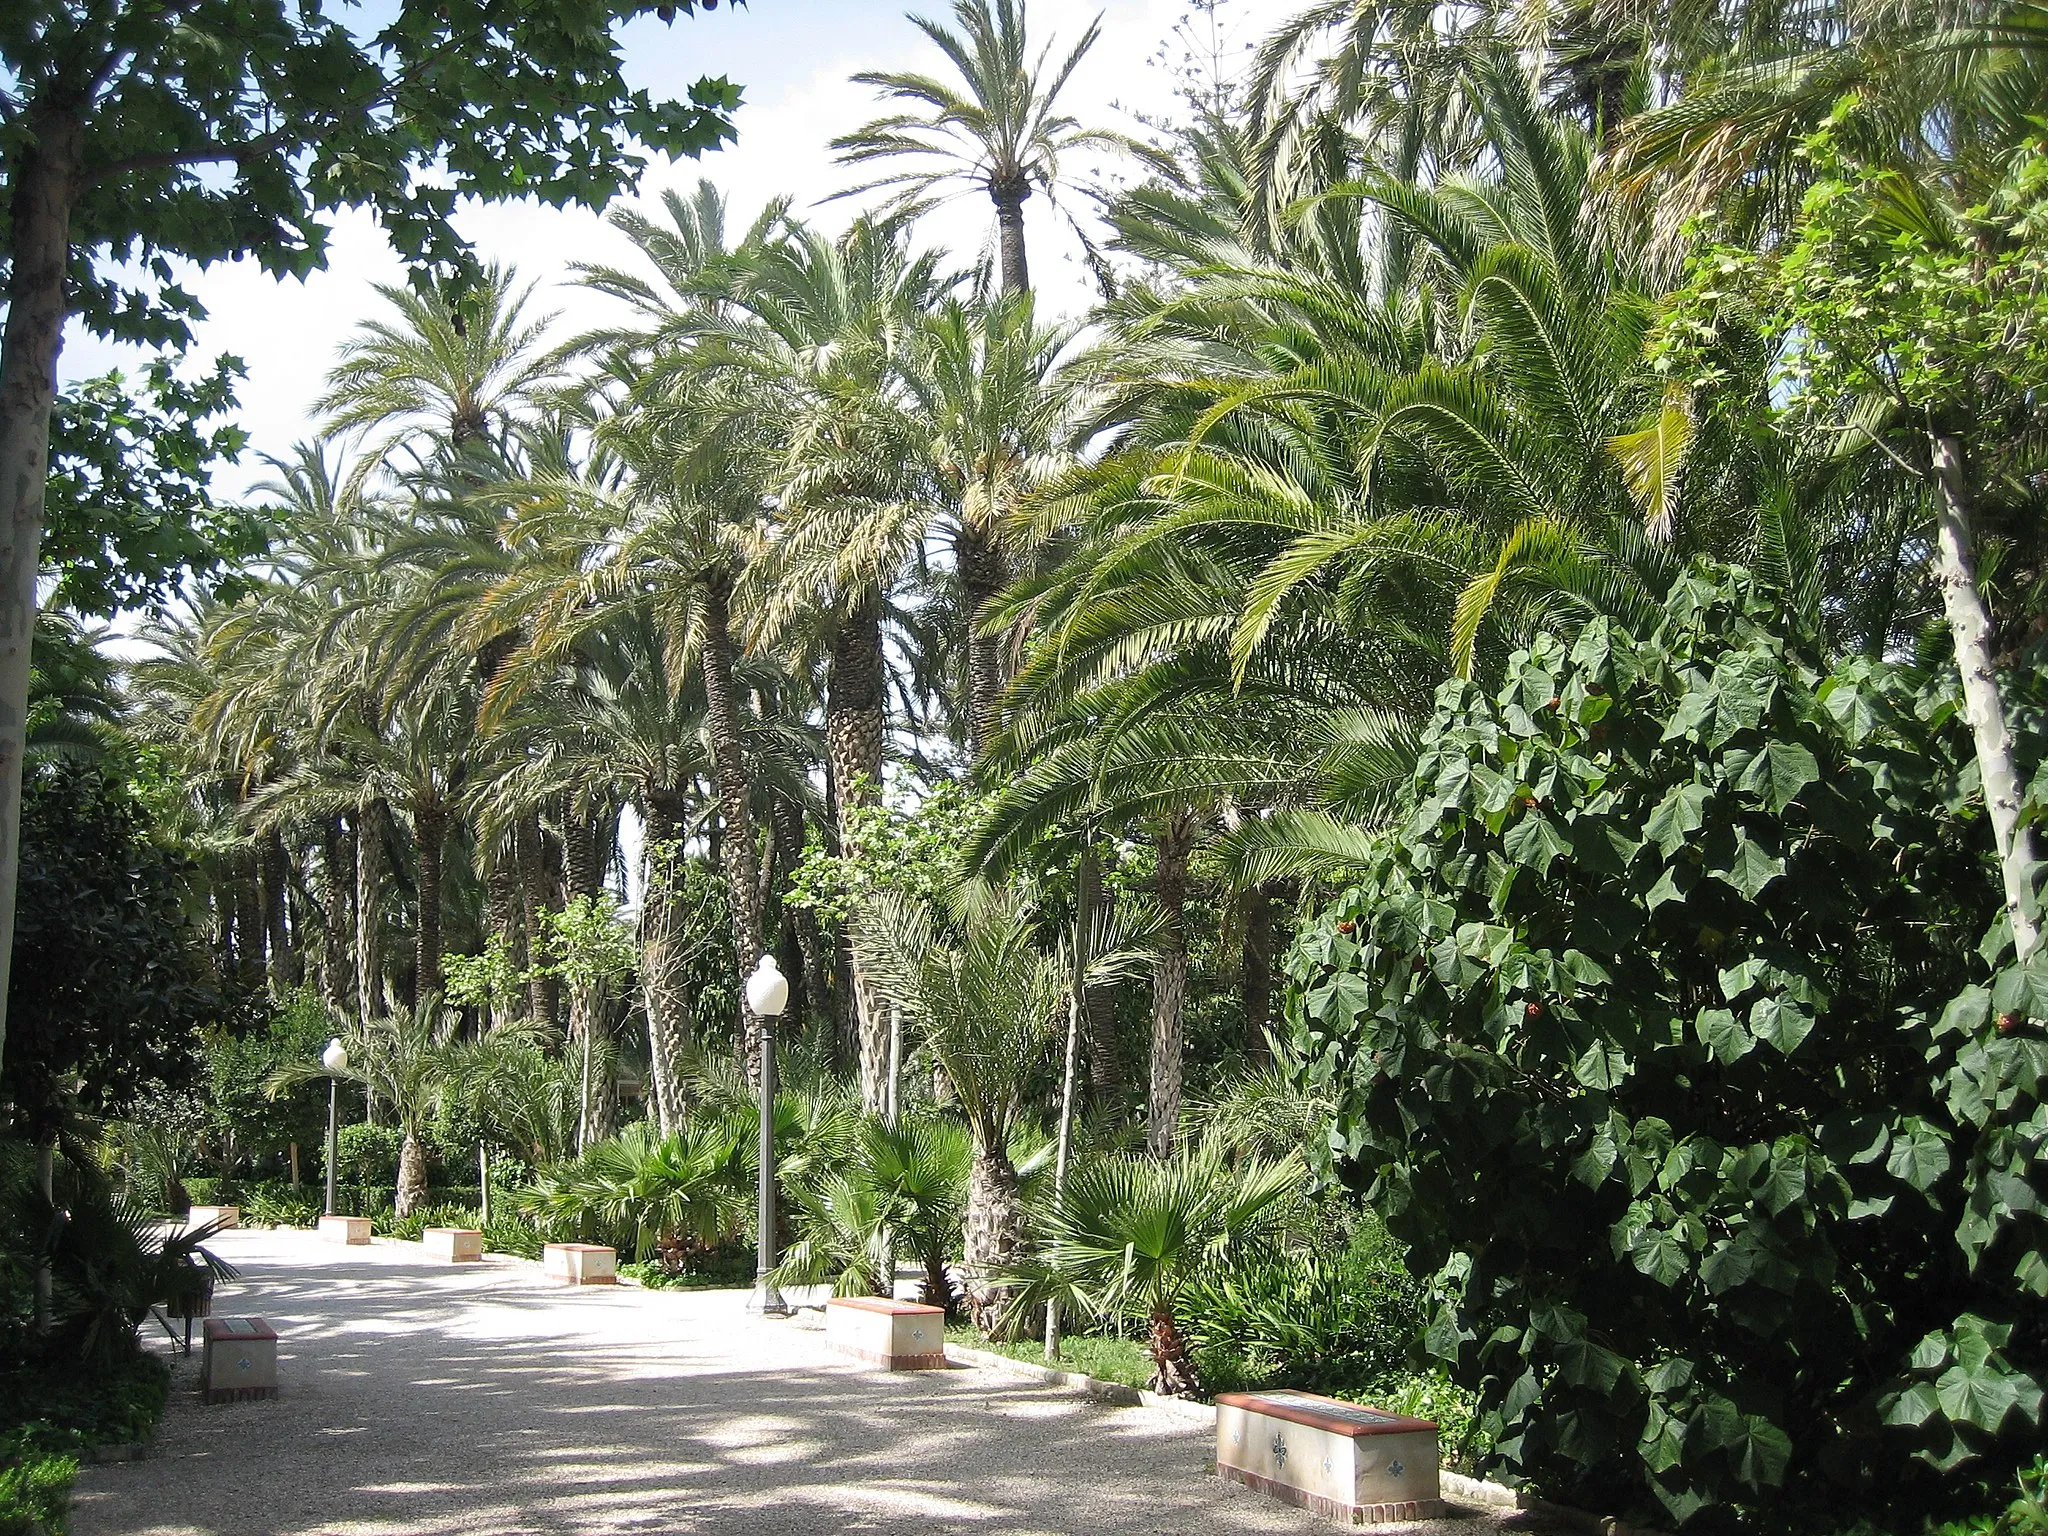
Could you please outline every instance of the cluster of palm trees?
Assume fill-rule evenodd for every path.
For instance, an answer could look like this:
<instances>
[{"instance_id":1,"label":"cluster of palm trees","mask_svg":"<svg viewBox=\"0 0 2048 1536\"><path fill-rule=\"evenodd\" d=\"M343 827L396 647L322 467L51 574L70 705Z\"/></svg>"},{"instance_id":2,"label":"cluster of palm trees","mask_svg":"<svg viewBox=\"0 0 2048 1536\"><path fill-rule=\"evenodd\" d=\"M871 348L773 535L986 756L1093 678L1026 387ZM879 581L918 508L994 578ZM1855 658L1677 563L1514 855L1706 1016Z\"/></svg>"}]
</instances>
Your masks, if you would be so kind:
<instances>
[{"instance_id":1,"label":"cluster of palm trees","mask_svg":"<svg viewBox=\"0 0 2048 1536\"><path fill-rule=\"evenodd\" d=\"M629 998L563 997L556 915L614 885L635 890L647 1113L664 1135L689 1119L689 1052L709 1033L755 1071L762 1034L736 1001L708 1018L688 976L707 942L734 968L778 952L816 1037L855 1072L866 1112L888 1107L891 1026L911 1014L974 1139L968 1271L992 1275L1017 1250L1021 1208L1004 1155L1022 1076L978 1073L974 1052L1053 1052L1066 990L1098 1109L1123 1110L1112 984L1000 912L1016 872L1067 858L1084 908L1107 909L1104 858L1134 876L1150 918L1144 1124L1155 1156L1181 1138L1192 898L1235 914L1244 1052L1262 1052L1286 911L1355 863L1445 679L1487 675L1536 631L1655 621L1674 575L1700 554L1749 562L1837 647L1897 653L1945 615L1967 673L2026 623L2021 579L1959 580L1980 538L2020 577L2040 564L2023 465L1975 508L1941 447L1958 430L1880 398L1781 409L1769 336L1728 323L1707 385L1660 365L1658 339L1702 224L1756 247L1783 240L1813 169L1802 140L1853 101L1861 134L1929 220L1968 206L2027 143L2042 91L2039 14L2027 5L1465 5L1319 0L1277 31L1197 120L1145 147L1072 120L1059 97L1091 43L1033 53L1021 0L957 0L953 25L921 22L952 74L864 76L900 109L836 146L889 200L833 237L777 202L737 219L709 186L613 217L634 259L570 275L616 302L615 325L564 336L508 269L458 291L391 290L333 368L322 438L276 466L280 538L257 589L158 630L161 658L138 670L147 724L182 743L223 965L322 990L366 1023L441 992L450 954L503 960L488 1019L614 1046ZM961 853L957 911L874 913L837 933L786 898L808 847L829 853L880 790L953 776L979 783L993 808ZM1133 155L1138 185L1101 201L1103 303L1084 326L1048 319L1029 290L1025 209L1064 190L1077 150ZM1029 1043L949 1036L928 956L1014 942L1009 985L1046 991L957 1017L1007 1020ZM997 261L968 269L916 243L917 215L963 187L993 201ZM718 872L717 934L682 893L692 862ZM592 1142L618 1129L613 1098L580 1111ZM2022 825L2001 832L2000 853L2031 858ZM1979 733L1989 783L2001 748Z\"/></svg>"}]
</instances>

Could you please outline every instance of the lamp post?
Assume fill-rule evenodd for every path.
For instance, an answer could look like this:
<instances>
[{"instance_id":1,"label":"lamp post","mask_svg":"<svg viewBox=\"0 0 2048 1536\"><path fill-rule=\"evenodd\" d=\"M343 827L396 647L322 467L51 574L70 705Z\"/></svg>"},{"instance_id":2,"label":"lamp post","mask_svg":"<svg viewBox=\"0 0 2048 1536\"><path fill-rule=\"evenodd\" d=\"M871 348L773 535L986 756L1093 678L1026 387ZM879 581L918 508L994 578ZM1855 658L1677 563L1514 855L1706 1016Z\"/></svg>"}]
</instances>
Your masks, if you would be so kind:
<instances>
[{"instance_id":1,"label":"lamp post","mask_svg":"<svg viewBox=\"0 0 2048 1536\"><path fill-rule=\"evenodd\" d=\"M321 1063L330 1076L330 1098L326 1156L325 1215L336 1215L336 1171L338 1139L337 1104L339 1075L348 1067L348 1055L340 1039L332 1037L321 1055Z\"/></svg>"},{"instance_id":2,"label":"lamp post","mask_svg":"<svg viewBox=\"0 0 2048 1536\"><path fill-rule=\"evenodd\" d=\"M774 1137L775 1065L775 1024L788 1002L789 984L770 955L763 955L745 987L747 1006L759 1021L759 1088L760 1092L756 1302L761 1315L787 1317L790 1311L770 1277L776 1253Z\"/></svg>"}]
</instances>

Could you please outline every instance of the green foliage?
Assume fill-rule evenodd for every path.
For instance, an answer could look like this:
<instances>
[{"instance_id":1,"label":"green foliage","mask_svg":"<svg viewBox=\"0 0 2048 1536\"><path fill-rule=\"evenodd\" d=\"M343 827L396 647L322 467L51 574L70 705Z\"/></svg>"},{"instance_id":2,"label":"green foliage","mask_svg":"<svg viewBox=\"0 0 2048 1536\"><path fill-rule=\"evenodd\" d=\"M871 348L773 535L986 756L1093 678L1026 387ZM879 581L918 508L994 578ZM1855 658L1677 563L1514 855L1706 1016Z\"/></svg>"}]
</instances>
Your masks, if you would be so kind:
<instances>
[{"instance_id":1,"label":"green foliage","mask_svg":"<svg viewBox=\"0 0 2048 1536\"><path fill-rule=\"evenodd\" d=\"M620 984L632 974L637 960L637 941L631 929L620 919L618 899L606 892L594 898L583 895L572 896L562 908L546 912L543 961L535 968L540 974L559 977L568 986L583 990Z\"/></svg>"},{"instance_id":2,"label":"green foliage","mask_svg":"<svg viewBox=\"0 0 2048 1536\"><path fill-rule=\"evenodd\" d=\"M1233 1253L1216 1267L1195 1277L1183 1302L1190 1341L1205 1384L1213 1390L1248 1390L1284 1386L1334 1393L1368 1392L1405 1378L1419 1352L1425 1318L1424 1287L1406 1271L1405 1252L1370 1212L1359 1212L1346 1239L1341 1232L1284 1247L1264 1246Z\"/></svg>"},{"instance_id":3,"label":"green foliage","mask_svg":"<svg viewBox=\"0 0 2048 1536\"><path fill-rule=\"evenodd\" d=\"M0 1436L0 1536L62 1536L68 1528L69 1497L80 1465L75 1458L31 1450L18 1436Z\"/></svg>"},{"instance_id":4,"label":"green foliage","mask_svg":"<svg viewBox=\"0 0 2048 1536\"><path fill-rule=\"evenodd\" d=\"M179 378L169 360L152 360L133 392L119 371L71 385L60 395L53 414L41 560L58 578L50 601L81 614L100 617L157 603L177 591L187 576L206 583L267 549L270 525L251 509L215 506L208 486L213 467L234 460L247 442L239 426L207 423L236 409L235 383L245 372L239 359L223 356L210 374L190 381ZM234 596L231 581L220 595Z\"/></svg>"},{"instance_id":5,"label":"green foliage","mask_svg":"<svg viewBox=\"0 0 2048 1536\"><path fill-rule=\"evenodd\" d=\"M950 1309L955 1301L946 1265L957 1249L968 1181L969 1142L959 1121L919 1114L892 1127L877 1119L862 1119L849 1156L842 1159L814 1159L798 1178L785 1176L793 1217L776 1275L780 1285L830 1284L838 1295L891 1294L890 1259L911 1259L923 1271L922 1300Z\"/></svg>"},{"instance_id":6,"label":"green foliage","mask_svg":"<svg viewBox=\"0 0 2048 1536\"><path fill-rule=\"evenodd\" d=\"M710 1248L739 1230L747 1218L751 1182L747 1176L743 1139L725 1125L692 1122L665 1139L651 1123L637 1122L617 1136L589 1146L578 1160L546 1172L518 1196L522 1207L544 1226L597 1231L639 1258L681 1250Z\"/></svg>"},{"instance_id":7,"label":"green foliage","mask_svg":"<svg viewBox=\"0 0 2048 1536\"><path fill-rule=\"evenodd\" d=\"M358 1185L388 1185L395 1182L403 1137L397 1127L359 1122L340 1126L336 1139L337 1177Z\"/></svg>"},{"instance_id":8,"label":"green foliage","mask_svg":"<svg viewBox=\"0 0 2048 1536\"><path fill-rule=\"evenodd\" d=\"M321 1213L321 1199L309 1189L295 1193L287 1187L266 1184L245 1195L241 1202L242 1217L247 1225L290 1228L313 1228Z\"/></svg>"},{"instance_id":9,"label":"green foliage","mask_svg":"<svg viewBox=\"0 0 2048 1536\"><path fill-rule=\"evenodd\" d=\"M873 784L856 785L846 815L846 828L836 853L828 852L814 834L792 876L786 900L836 924L849 921L883 891L899 892L944 910L963 881L963 854L974 838L987 812L987 799L950 780L941 780L913 807L894 807L866 797L874 792Z\"/></svg>"},{"instance_id":10,"label":"green foliage","mask_svg":"<svg viewBox=\"0 0 2048 1536\"><path fill-rule=\"evenodd\" d=\"M1200 1391L1203 1383L1186 1358L1180 1329L1191 1316L1190 1293L1201 1277L1276 1237L1304 1182L1299 1159L1227 1161L1219 1145L1183 1146L1168 1158L1119 1155L1092 1160L1070 1174L1061 1196L1033 1212L1036 1243L1030 1256L1009 1267L1013 1315L1030 1315L1053 1299L1098 1322L1141 1322L1151 1329L1155 1389L1166 1392Z\"/></svg>"},{"instance_id":11,"label":"green foliage","mask_svg":"<svg viewBox=\"0 0 2048 1536\"><path fill-rule=\"evenodd\" d=\"M1062 1333L1060 1358L1050 1363L1044 1359L1042 1339L992 1339L967 1323L948 1326L948 1339L972 1348L991 1351L1034 1365L1045 1365L1142 1390L1150 1388L1156 1371L1151 1351L1143 1340L1112 1331Z\"/></svg>"},{"instance_id":12,"label":"green foliage","mask_svg":"<svg viewBox=\"0 0 2048 1536\"><path fill-rule=\"evenodd\" d=\"M1291 1028L1308 1077L1339 1106L1324 1157L1369 1197L1438 1288L1429 1348L1481 1396L1504 1465L1568 1496L1622 1502L1652 1494L1681 1522L1712 1504L1778 1508L1859 1498L1899 1508L1941 1505L1940 1470L1979 1455L2007 1465L2039 1420L2044 1349L2038 1329L2011 1328L2048 1294L2038 1150L2048 1129L2036 963L1984 985L1975 943L1998 914L1965 733L1947 696L1862 658L1825 670L1780 624L1773 600L1739 575L1700 571L1677 582L1658 631L1639 640L1596 618L1570 649L1547 637L1511 659L1496 697L1463 682L1444 685L1413 776L1367 874L1289 953Z\"/></svg>"},{"instance_id":13,"label":"green foliage","mask_svg":"<svg viewBox=\"0 0 2048 1536\"><path fill-rule=\"evenodd\" d=\"M510 940L503 931L491 931L481 952L474 954L447 954L442 959L444 991L447 1000L452 1006L492 1013L508 1009L523 1000L525 975L513 961Z\"/></svg>"},{"instance_id":14,"label":"green foliage","mask_svg":"<svg viewBox=\"0 0 2048 1536\"><path fill-rule=\"evenodd\" d=\"M480 1208L447 1203L420 1206L404 1218L391 1221L384 1234L405 1241L420 1241L427 1228L453 1228L483 1231L482 1214Z\"/></svg>"},{"instance_id":15,"label":"green foliage","mask_svg":"<svg viewBox=\"0 0 2048 1536\"><path fill-rule=\"evenodd\" d=\"M183 1086L195 1076L197 1030L223 1008L203 943L185 907L188 863L155 840L146 814L121 780L103 768L39 760L24 767L18 908L0 1092L13 1103L13 1123L34 1140L50 1138L72 1100L89 1113L117 1116L150 1085Z\"/></svg>"},{"instance_id":16,"label":"green foliage","mask_svg":"<svg viewBox=\"0 0 2048 1536\"><path fill-rule=\"evenodd\" d=\"M170 1371L160 1356L138 1350L84 1370L75 1359L45 1354L13 1354L0 1369L0 1434L22 1447L45 1452L74 1452L94 1447L145 1443L153 1438L169 1397Z\"/></svg>"},{"instance_id":17,"label":"green foliage","mask_svg":"<svg viewBox=\"0 0 2048 1536\"><path fill-rule=\"evenodd\" d=\"M261 1006L257 1026L239 1034L222 1027L208 1031L205 1041L209 1112L216 1128L230 1135L243 1154L280 1152L295 1142L306 1152L323 1143L328 1096L324 1082L308 1078L287 1092L273 1094L267 1085L279 1069L290 1063L315 1063L338 1025L319 995L309 988L296 991L280 1004Z\"/></svg>"}]
</instances>

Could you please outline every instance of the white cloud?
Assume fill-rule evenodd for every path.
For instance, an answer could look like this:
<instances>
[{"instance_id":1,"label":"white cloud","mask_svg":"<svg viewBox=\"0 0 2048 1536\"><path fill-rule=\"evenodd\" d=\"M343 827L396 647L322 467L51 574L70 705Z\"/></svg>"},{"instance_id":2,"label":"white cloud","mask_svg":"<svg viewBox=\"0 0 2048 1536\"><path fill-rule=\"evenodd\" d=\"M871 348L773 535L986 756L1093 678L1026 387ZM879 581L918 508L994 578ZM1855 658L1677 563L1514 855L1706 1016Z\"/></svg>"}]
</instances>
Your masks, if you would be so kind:
<instances>
[{"instance_id":1,"label":"white cloud","mask_svg":"<svg viewBox=\"0 0 2048 1536\"><path fill-rule=\"evenodd\" d=\"M897 0L760 0L752 9L679 20L672 28L644 19L626 33L627 70L637 84L676 94L701 73L726 73L746 90L737 143L698 162L659 163L648 170L637 201L654 203L663 187L692 187L701 175L719 185L741 220L777 194L794 196L799 212L827 227L840 228L856 211L852 202L819 203L849 181L826 145L876 114L874 94L848 78L859 69L943 69L942 57L905 19ZM404 270L371 218L352 212L337 219L327 268L304 279L275 280L251 262L224 264L187 280L210 314L198 330L196 358L233 352L249 365L239 414L253 445L238 473L223 475L223 491L235 495L263 476L259 453L283 454L316 429L310 410L339 341L380 305L372 285L403 282ZM630 259L630 248L596 213L520 203L468 207L457 221L484 259L508 262L541 284L535 306L563 314L566 327L592 322L605 302L562 281L574 261ZM1103 10L1103 37L1069 86L1068 109L1081 120L1133 130L1137 125L1111 103L1159 111L1169 98L1170 83L1146 62L1179 14L1170 0L1112 0ZM1094 296L1077 244L1052 211L1036 201L1027 207L1035 283L1052 309L1076 313ZM948 248L965 265L986 247L992 212L979 198L965 198L932 214L919 238ZM1071 43L1099 8L1082 0L1032 0L1033 36ZM134 364L134 354L72 331L61 362L66 379ZM931 3L918 9L943 17L949 7Z\"/></svg>"}]
</instances>

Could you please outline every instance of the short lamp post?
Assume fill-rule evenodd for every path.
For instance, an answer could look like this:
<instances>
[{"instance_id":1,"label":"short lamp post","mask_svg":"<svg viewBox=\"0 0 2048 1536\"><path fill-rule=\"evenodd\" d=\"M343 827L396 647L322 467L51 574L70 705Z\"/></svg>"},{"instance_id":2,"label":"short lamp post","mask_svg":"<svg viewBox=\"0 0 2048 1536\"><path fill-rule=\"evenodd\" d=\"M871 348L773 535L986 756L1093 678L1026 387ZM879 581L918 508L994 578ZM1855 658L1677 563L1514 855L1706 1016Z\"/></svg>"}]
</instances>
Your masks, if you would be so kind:
<instances>
[{"instance_id":1,"label":"short lamp post","mask_svg":"<svg viewBox=\"0 0 2048 1536\"><path fill-rule=\"evenodd\" d=\"M756 1301L761 1315L787 1317L790 1312L771 1276L776 1254L774 1113L775 1095L775 1025L788 1003L789 984L771 955L763 955L745 987L747 1007L759 1021L759 1090L760 1094L757 1267Z\"/></svg>"},{"instance_id":2,"label":"short lamp post","mask_svg":"<svg viewBox=\"0 0 2048 1536\"><path fill-rule=\"evenodd\" d=\"M337 1103L339 1075L346 1070L349 1058L340 1038L331 1038L321 1057L321 1062L330 1077L330 1099L326 1154L325 1215L336 1215L336 1195L338 1140Z\"/></svg>"}]
</instances>

